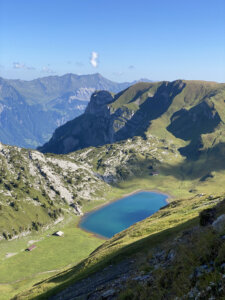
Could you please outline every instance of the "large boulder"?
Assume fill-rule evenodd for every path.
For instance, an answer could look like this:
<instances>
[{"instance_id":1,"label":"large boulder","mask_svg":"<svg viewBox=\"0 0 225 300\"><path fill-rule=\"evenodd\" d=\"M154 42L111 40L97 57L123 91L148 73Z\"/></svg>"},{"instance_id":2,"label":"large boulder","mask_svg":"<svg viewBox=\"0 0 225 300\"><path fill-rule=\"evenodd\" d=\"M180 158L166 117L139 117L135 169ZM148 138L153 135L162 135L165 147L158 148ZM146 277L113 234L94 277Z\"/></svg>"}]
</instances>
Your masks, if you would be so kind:
<instances>
[{"instance_id":1,"label":"large boulder","mask_svg":"<svg viewBox=\"0 0 225 300\"><path fill-rule=\"evenodd\" d=\"M212 224L213 227L215 231L217 231L219 233L223 233L225 230L225 214L223 214L219 216Z\"/></svg>"}]
</instances>

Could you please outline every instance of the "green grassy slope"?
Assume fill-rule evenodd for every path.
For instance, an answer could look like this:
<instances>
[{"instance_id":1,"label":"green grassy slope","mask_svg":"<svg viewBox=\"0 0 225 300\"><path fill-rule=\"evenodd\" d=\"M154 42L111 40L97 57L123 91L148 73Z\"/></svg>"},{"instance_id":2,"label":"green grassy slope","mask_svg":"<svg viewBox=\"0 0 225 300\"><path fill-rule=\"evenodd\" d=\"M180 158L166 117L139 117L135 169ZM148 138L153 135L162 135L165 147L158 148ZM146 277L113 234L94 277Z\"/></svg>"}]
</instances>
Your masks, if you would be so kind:
<instances>
[{"instance_id":1,"label":"green grassy slope","mask_svg":"<svg viewBox=\"0 0 225 300\"><path fill-rule=\"evenodd\" d=\"M88 256L96 247L100 245L103 241L77 228L78 217L72 217L64 224L60 224L50 227L49 229L42 232L34 232L26 237L11 241L11 242L5 241L0 243L0 247L1 251L0 256L0 290L1 300L5 300L9 299L19 292L29 288L37 282L57 273L65 268L77 263ZM65 236L61 238L52 235L56 230L63 230ZM30 252L24 251L28 246L34 244L38 247Z\"/></svg>"},{"instance_id":2,"label":"green grassy slope","mask_svg":"<svg viewBox=\"0 0 225 300\"><path fill-rule=\"evenodd\" d=\"M216 219L220 219L225 214L225 201L223 200L211 210L204 210L193 224L184 230L182 230L173 238L164 239L159 248L155 249L146 249L140 253L137 264L138 274L146 274L150 278L145 282L136 282L131 278L127 281L127 285L120 293L118 299L122 300L129 299L139 300L150 299L173 299L178 298L191 299L195 298L206 299L224 299L225 290L224 265L224 251L225 247L224 236L225 231L224 222L220 229L205 222L210 214L212 218L211 222Z\"/></svg>"},{"instance_id":3,"label":"green grassy slope","mask_svg":"<svg viewBox=\"0 0 225 300\"><path fill-rule=\"evenodd\" d=\"M198 216L201 211L207 208L213 207L224 199L224 197L195 197L176 201L172 201L170 205L156 213L151 217L132 226L126 230L116 235L94 251L86 260L76 266L45 280L28 291L19 295L14 299L45 299L70 285L74 282L104 268L106 265L113 264L127 257L133 256L138 254L143 259L151 250L172 238L173 238L184 230L189 229L198 224Z\"/></svg>"}]
</instances>

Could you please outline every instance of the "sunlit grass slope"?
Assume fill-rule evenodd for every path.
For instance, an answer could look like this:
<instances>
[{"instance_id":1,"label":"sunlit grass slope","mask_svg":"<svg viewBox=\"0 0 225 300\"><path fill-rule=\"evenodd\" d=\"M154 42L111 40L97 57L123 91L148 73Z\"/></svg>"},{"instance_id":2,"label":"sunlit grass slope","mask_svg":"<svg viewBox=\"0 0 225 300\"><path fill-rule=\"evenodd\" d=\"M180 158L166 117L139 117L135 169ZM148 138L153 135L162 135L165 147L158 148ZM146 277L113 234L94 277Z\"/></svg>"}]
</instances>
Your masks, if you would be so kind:
<instances>
[{"instance_id":1,"label":"sunlit grass slope","mask_svg":"<svg viewBox=\"0 0 225 300\"><path fill-rule=\"evenodd\" d=\"M204 197L198 196L192 198L174 201L169 205L152 216L132 226L126 230L116 235L94 251L88 258L76 266L48 279L37 285L31 290L20 295L15 299L36 299L39 295L40 299L44 299L69 285L77 280L85 277L109 264L113 263L131 255L134 255L146 249L150 250L152 248L178 233L182 230L186 229L198 223L198 216L201 211L207 208L214 206L224 198L222 197Z\"/></svg>"}]
</instances>

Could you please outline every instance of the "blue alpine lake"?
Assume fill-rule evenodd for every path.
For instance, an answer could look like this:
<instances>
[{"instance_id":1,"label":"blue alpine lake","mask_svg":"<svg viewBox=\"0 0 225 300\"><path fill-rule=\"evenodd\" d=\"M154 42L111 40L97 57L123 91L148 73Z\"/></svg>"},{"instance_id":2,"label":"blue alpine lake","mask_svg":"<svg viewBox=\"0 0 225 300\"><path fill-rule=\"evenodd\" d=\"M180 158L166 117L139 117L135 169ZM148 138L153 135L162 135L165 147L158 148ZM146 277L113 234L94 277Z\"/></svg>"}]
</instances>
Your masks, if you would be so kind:
<instances>
[{"instance_id":1,"label":"blue alpine lake","mask_svg":"<svg viewBox=\"0 0 225 300\"><path fill-rule=\"evenodd\" d=\"M129 227L133 224L146 218L150 216L167 204L166 198L167 200L168 196L160 193L154 192L143 191L127 196L109 204L98 209L92 212L85 215L82 219L79 226L83 229L105 237L109 238L119 232L124 230Z\"/></svg>"}]
</instances>

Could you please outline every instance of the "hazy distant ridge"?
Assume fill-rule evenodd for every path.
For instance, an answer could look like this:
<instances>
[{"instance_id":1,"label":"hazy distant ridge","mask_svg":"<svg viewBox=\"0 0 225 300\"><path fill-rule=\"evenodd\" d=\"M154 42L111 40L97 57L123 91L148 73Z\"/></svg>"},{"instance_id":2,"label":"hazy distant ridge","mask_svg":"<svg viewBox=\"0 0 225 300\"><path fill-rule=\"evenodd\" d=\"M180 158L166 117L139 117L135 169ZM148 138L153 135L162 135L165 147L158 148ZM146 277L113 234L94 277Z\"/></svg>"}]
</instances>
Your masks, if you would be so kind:
<instances>
[{"instance_id":1,"label":"hazy distant ridge","mask_svg":"<svg viewBox=\"0 0 225 300\"><path fill-rule=\"evenodd\" d=\"M46 142L51 136L55 129L70 120L83 113L86 107L92 93L96 90L100 90L104 89L116 93L128 87L131 83L117 83L109 80L98 74L84 75L67 74L62 76L51 76L35 79L30 81L18 80L0 79L0 142L23 147L34 148Z\"/></svg>"}]
</instances>

